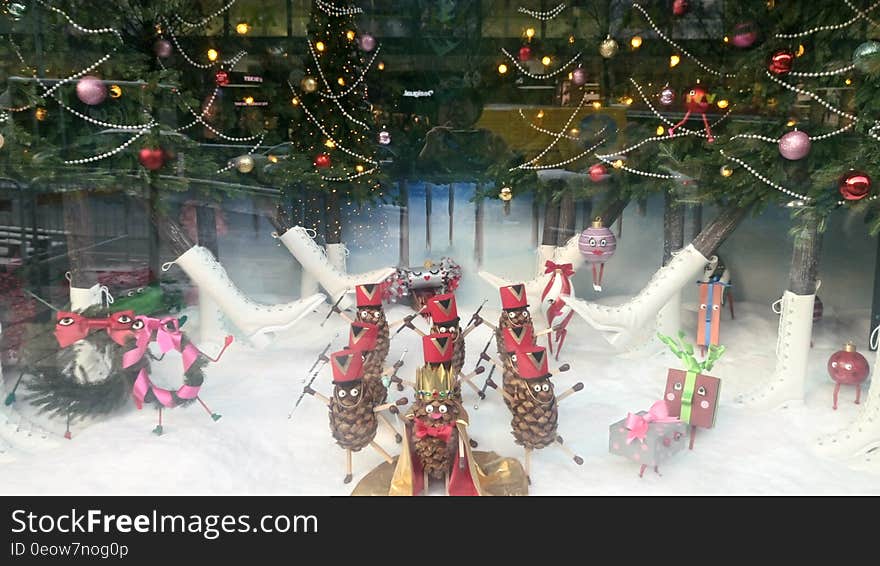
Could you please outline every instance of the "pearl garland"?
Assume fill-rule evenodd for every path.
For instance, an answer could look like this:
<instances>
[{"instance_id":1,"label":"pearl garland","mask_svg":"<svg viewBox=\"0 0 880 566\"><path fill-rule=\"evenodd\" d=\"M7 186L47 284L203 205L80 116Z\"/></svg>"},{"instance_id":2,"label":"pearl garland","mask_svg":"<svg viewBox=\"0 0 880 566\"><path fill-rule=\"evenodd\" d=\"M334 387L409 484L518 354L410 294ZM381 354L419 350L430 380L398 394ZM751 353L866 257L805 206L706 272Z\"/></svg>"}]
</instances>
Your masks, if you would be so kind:
<instances>
[{"instance_id":1,"label":"pearl garland","mask_svg":"<svg viewBox=\"0 0 880 566\"><path fill-rule=\"evenodd\" d=\"M839 24L820 26L796 33L778 33L774 36L778 39L794 39L808 36L821 31L830 31L842 29L849 26L862 18L867 18L867 13L872 11L880 5L880 0L872 4L863 12L859 10L855 9L857 13L854 17L847 21Z\"/></svg>"},{"instance_id":2,"label":"pearl garland","mask_svg":"<svg viewBox=\"0 0 880 566\"><path fill-rule=\"evenodd\" d=\"M836 108L814 93L794 86L786 82L779 79L768 71L764 72L770 79L791 91L808 96L823 106L830 111L840 116L854 121L858 121L857 117Z\"/></svg>"},{"instance_id":3,"label":"pearl garland","mask_svg":"<svg viewBox=\"0 0 880 566\"><path fill-rule=\"evenodd\" d=\"M237 0L230 0L229 2L210 15L195 23L191 23L184 20L176 13L174 15L175 19L183 24L186 28L197 28L203 26L216 17L225 12L235 4Z\"/></svg>"},{"instance_id":4,"label":"pearl garland","mask_svg":"<svg viewBox=\"0 0 880 566\"><path fill-rule=\"evenodd\" d=\"M326 86L329 94L319 91L318 94L324 98L337 99L343 98L352 92L364 79L366 75L376 58L382 47L378 46L373 53L364 70L358 78L348 89L341 93L335 94L329 84L323 72L317 55L313 47L311 40L308 40L308 46L313 59L318 70L319 75Z\"/></svg>"},{"instance_id":5,"label":"pearl garland","mask_svg":"<svg viewBox=\"0 0 880 566\"><path fill-rule=\"evenodd\" d=\"M722 156L740 165L744 168L751 174L767 185L787 195L807 202L813 200L809 196L800 194L790 190L775 183L757 171L750 165L738 158L727 155L723 149L719 149Z\"/></svg>"},{"instance_id":6,"label":"pearl garland","mask_svg":"<svg viewBox=\"0 0 880 566\"><path fill-rule=\"evenodd\" d=\"M611 154L606 154L598 157L611 157L621 155L625 155L630 152L633 151L646 144L658 141L664 141L684 137L691 134L686 132L681 134L675 133L672 135L665 135L649 137L634 145L623 149Z\"/></svg>"},{"instance_id":7,"label":"pearl garland","mask_svg":"<svg viewBox=\"0 0 880 566\"><path fill-rule=\"evenodd\" d=\"M548 21L560 15L567 7L564 2L551 9L543 12L528 9L524 7L519 7L517 12L527 15L542 21Z\"/></svg>"},{"instance_id":8,"label":"pearl garland","mask_svg":"<svg viewBox=\"0 0 880 566\"><path fill-rule=\"evenodd\" d=\"M326 177L322 175L321 179L325 181L337 182L341 182L350 181L366 175L369 175L375 172L379 167L374 167L372 168L355 174L350 176L344 177Z\"/></svg>"},{"instance_id":9,"label":"pearl garland","mask_svg":"<svg viewBox=\"0 0 880 566\"><path fill-rule=\"evenodd\" d=\"M69 107L56 97L53 97L58 105L70 113L87 122L102 127L123 130L141 130L148 129L159 123L154 118L148 124L131 125L114 124L95 119L81 113L73 108Z\"/></svg>"},{"instance_id":10,"label":"pearl garland","mask_svg":"<svg viewBox=\"0 0 880 566\"><path fill-rule=\"evenodd\" d=\"M811 78L820 77L825 77L839 75L851 71L855 68L855 64L851 64L847 66L839 69L830 71L816 72L809 73L799 72L790 72L789 75L799 77Z\"/></svg>"},{"instance_id":11,"label":"pearl garland","mask_svg":"<svg viewBox=\"0 0 880 566\"><path fill-rule=\"evenodd\" d=\"M661 179L673 179L680 178L680 175L661 174L634 169L624 165L615 168L637 175ZM596 154L596 157L604 163L613 167L614 167L613 162L606 156Z\"/></svg>"},{"instance_id":12,"label":"pearl garland","mask_svg":"<svg viewBox=\"0 0 880 566\"><path fill-rule=\"evenodd\" d=\"M122 37L119 31L114 28L86 28L80 25L70 17L67 13L60 9L46 4L43 0L39 0L39 3L48 9L61 15L77 30L83 33L92 35L110 33L114 34L121 43L123 43Z\"/></svg>"},{"instance_id":13,"label":"pearl garland","mask_svg":"<svg viewBox=\"0 0 880 566\"><path fill-rule=\"evenodd\" d=\"M528 125L537 131L544 134L554 136L559 134L543 128L532 123L529 118L525 116L523 109L519 109L518 112L522 119L528 123ZM573 136L566 134L561 136L572 141L579 141L580 138L577 136Z\"/></svg>"},{"instance_id":14,"label":"pearl garland","mask_svg":"<svg viewBox=\"0 0 880 566\"><path fill-rule=\"evenodd\" d=\"M524 164L516 168L526 170L539 170L554 169L562 167L578 160L594 151L594 150L605 142L605 138L603 138L592 146L579 154L568 159L554 164L540 165L541 166L533 165L529 166ZM516 169L514 167L510 170Z\"/></svg>"},{"instance_id":15,"label":"pearl garland","mask_svg":"<svg viewBox=\"0 0 880 566\"><path fill-rule=\"evenodd\" d=\"M256 145L249 150L246 155L251 155L259 148L262 143L265 136L265 132L260 135ZM236 164L236 160L234 159L228 163L226 167L217 170L216 174L220 174L233 168Z\"/></svg>"},{"instance_id":16,"label":"pearl garland","mask_svg":"<svg viewBox=\"0 0 880 566\"><path fill-rule=\"evenodd\" d=\"M723 73L709 67L692 54L683 48L670 38L664 34L662 30L658 27L650 17L645 9L636 2L632 6L639 10L658 36L666 42L674 47L680 52L695 62L700 67L707 72L720 77L732 78L736 76L735 74Z\"/></svg>"},{"instance_id":17,"label":"pearl garland","mask_svg":"<svg viewBox=\"0 0 880 566\"><path fill-rule=\"evenodd\" d=\"M588 95L585 93L578 105L571 114L565 124L558 133L553 134L554 138L550 144L541 152L535 157L523 164L510 168L509 171L512 171L516 169L523 169L526 167L535 163L555 146L559 141L563 135L568 129L572 121L582 108ZM604 133L604 127L602 131Z\"/></svg>"},{"instance_id":18,"label":"pearl garland","mask_svg":"<svg viewBox=\"0 0 880 566\"><path fill-rule=\"evenodd\" d=\"M872 24L876 26L880 26L880 23L879 23L868 16L866 12L864 12L860 9L852 4L849 0L845 0L846 5L852 10Z\"/></svg>"},{"instance_id":19,"label":"pearl garland","mask_svg":"<svg viewBox=\"0 0 880 566\"><path fill-rule=\"evenodd\" d=\"M522 74L534 79L540 80L553 77L563 72L582 55L582 51L580 51L561 67L554 71L542 74L535 74L530 72L522 66L516 57L515 57L504 48L500 50L506 55Z\"/></svg>"},{"instance_id":20,"label":"pearl garland","mask_svg":"<svg viewBox=\"0 0 880 566\"><path fill-rule=\"evenodd\" d=\"M316 3L319 8L328 15L335 16L344 16L364 13L362 9L358 7L342 8L338 8L329 3L324 0L317 0Z\"/></svg>"},{"instance_id":21,"label":"pearl garland","mask_svg":"<svg viewBox=\"0 0 880 566\"><path fill-rule=\"evenodd\" d=\"M661 114L653 105L650 100L645 94L641 86L632 78L630 78L630 82L635 86L639 94L645 103L654 114L659 119L668 126L673 126L674 123ZM711 124L711 127L715 127L731 115L732 111L736 105L733 105L719 118ZM682 125L677 128L691 135L707 138L709 136L704 132L698 132L687 128Z\"/></svg>"},{"instance_id":22,"label":"pearl garland","mask_svg":"<svg viewBox=\"0 0 880 566\"><path fill-rule=\"evenodd\" d=\"M121 145L114 149L99 155L87 158L62 161L66 165L77 165L95 162L110 157L119 153L124 150L136 140L149 131L145 129L140 131Z\"/></svg>"}]
</instances>

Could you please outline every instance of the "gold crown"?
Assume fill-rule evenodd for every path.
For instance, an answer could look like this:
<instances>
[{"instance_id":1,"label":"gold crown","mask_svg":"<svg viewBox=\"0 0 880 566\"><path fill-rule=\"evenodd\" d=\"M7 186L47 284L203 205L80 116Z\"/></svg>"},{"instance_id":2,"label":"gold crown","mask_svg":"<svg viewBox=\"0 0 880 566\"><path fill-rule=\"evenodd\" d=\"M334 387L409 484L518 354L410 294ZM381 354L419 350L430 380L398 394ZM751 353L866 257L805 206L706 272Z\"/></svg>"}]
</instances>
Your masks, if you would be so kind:
<instances>
[{"instance_id":1,"label":"gold crown","mask_svg":"<svg viewBox=\"0 0 880 566\"><path fill-rule=\"evenodd\" d=\"M416 370L416 397L426 400L433 399L444 400L451 395L453 381L451 372L446 369L442 363L434 367L427 365Z\"/></svg>"}]
</instances>

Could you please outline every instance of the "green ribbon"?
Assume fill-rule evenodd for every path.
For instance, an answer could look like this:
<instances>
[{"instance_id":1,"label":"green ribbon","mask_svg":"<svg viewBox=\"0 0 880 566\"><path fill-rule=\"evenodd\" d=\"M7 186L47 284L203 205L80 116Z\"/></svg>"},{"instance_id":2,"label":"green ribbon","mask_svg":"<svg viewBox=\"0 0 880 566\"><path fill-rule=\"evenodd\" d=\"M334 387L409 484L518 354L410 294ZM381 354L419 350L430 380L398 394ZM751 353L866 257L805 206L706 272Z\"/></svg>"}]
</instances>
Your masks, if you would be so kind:
<instances>
[{"instance_id":1,"label":"green ribbon","mask_svg":"<svg viewBox=\"0 0 880 566\"><path fill-rule=\"evenodd\" d=\"M689 424L692 410L692 403L695 390L697 373L693 371L687 371L683 389L680 416L680 420Z\"/></svg>"}]
</instances>

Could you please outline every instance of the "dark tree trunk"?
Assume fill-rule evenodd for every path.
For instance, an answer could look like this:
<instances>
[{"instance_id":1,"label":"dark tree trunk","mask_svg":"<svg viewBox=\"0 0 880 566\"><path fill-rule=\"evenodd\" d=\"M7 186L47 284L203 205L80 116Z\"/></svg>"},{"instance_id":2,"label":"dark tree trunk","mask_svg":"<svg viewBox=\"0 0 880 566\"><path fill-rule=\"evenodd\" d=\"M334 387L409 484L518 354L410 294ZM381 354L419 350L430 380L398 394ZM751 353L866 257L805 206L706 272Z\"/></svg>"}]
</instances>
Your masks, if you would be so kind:
<instances>
[{"instance_id":1,"label":"dark tree trunk","mask_svg":"<svg viewBox=\"0 0 880 566\"><path fill-rule=\"evenodd\" d=\"M702 229L702 215L703 209L702 204L693 204L688 207L689 216L688 229L687 234L692 239L698 235Z\"/></svg>"},{"instance_id":2,"label":"dark tree trunk","mask_svg":"<svg viewBox=\"0 0 880 566\"><path fill-rule=\"evenodd\" d=\"M331 192L327 194L326 201L325 234L325 244L337 244L342 243L342 228L341 207L339 201L339 194L336 192Z\"/></svg>"},{"instance_id":3,"label":"dark tree trunk","mask_svg":"<svg viewBox=\"0 0 880 566\"><path fill-rule=\"evenodd\" d=\"M197 233L199 245L208 249L213 254L215 258L219 258L219 254L216 227L216 215L215 210L212 206L205 204L196 206Z\"/></svg>"},{"instance_id":4,"label":"dark tree trunk","mask_svg":"<svg viewBox=\"0 0 880 566\"><path fill-rule=\"evenodd\" d=\"M399 215L399 266L407 268L410 264L409 211L408 213L409 201L409 192L406 178L398 181L400 206Z\"/></svg>"},{"instance_id":5,"label":"dark tree trunk","mask_svg":"<svg viewBox=\"0 0 880 566\"><path fill-rule=\"evenodd\" d=\"M430 184L426 184L425 189L425 211L426 215L425 228L426 250L430 253L431 249L431 227L432 205L432 187Z\"/></svg>"},{"instance_id":6,"label":"dark tree trunk","mask_svg":"<svg viewBox=\"0 0 880 566\"><path fill-rule=\"evenodd\" d=\"M152 222L162 236L169 247L174 257L176 258L185 253L194 245L180 225L161 211L157 209L153 209L149 211Z\"/></svg>"},{"instance_id":7,"label":"dark tree trunk","mask_svg":"<svg viewBox=\"0 0 880 566\"><path fill-rule=\"evenodd\" d=\"M455 190L455 186L454 182L449 184L448 205L448 217L449 215L448 234L449 246L451 247L453 244L453 238L454 232L453 228L454 224L454 212Z\"/></svg>"},{"instance_id":8,"label":"dark tree trunk","mask_svg":"<svg viewBox=\"0 0 880 566\"><path fill-rule=\"evenodd\" d=\"M549 200L545 205L544 223L541 244L544 245L551 245L555 246L557 242L557 236L559 229L560 205Z\"/></svg>"},{"instance_id":9,"label":"dark tree trunk","mask_svg":"<svg viewBox=\"0 0 880 566\"><path fill-rule=\"evenodd\" d=\"M751 209L751 205L743 206L735 206L731 205L721 209L718 214L700 233L692 242L696 250L700 252L704 257L708 258L726 239L736 228L747 215Z\"/></svg>"},{"instance_id":10,"label":"dark tree trunk","mask_svg":"<svg viewBox=\"0 0 880 566\"><path fill-rule=\"evenodd\" d=\"M69 261L70 285L77 288L90 288L97 283L97 275L93 259L89 250L94 244L91 218L86 191L81 190L63 191L62 199L64 226L67 233L67 252Z\"/></svg>"},{"instance_id":11,"label":"dark tree trunk","mask_svg":"<svg viewBox=\"0 0 880 566\"><path fill-rule=\"evenodd\" d=\"M597 212L595 216L601 218L605 226L611 226L622 214L629 202L628 199L615 198L609 202L603 203L603 205Z\"/></svg>"},{"instance_id":12,"label":"dark tree trunk","mask_svg":"<svg viewBox=\"0 0 880 566\"><path fill-rule=\"evenodd\" d=\"M647 199L643 198L637 199L637 214L641 217L645 217L647 214Z\"/></svg>"},{"instance_id":13,"label":"dark tree trunk","mask_svg":"<svg viewBox=\"0 0 880 566\"><path fill-rule=\"evenodd\" d=\"M532 247L535 248L538 246L539 240L540 211L540 205L536 197L533 196L532 207L532 224L531 228L532 242Z\"/></svg>"},{"instance_id":14,"label":"dark tree trunk","mask_svg":"<svg viewBox=\"0 0 880 566\"><path fill-rule=\"evenodd\" d=\"M800 226L794 238L791 264L790 268L788 290L798 295L811 295L816 293L816 280L822 240L822 234L818 228L820 219L813 214L807 212L800 220Z\"/></svg>"},{"instance_id":15,"label":"dark tree trunk","mask_svg":"<svg viewBox=\"0 0 880 566\"><path fill-rule=\"evenodd\" d=\"M582 208L581 213L580 228L584 229L590 226L593 218L593 202L592 198L588 198L581 201Z\"/></svg>"},{"instance_id":16,"label":"dark tree trunk","mask_svg":"<svg viewBox=\"0 0 880 566\"><path fill-rule=\"evenodd\" d=\"M677 202L673 195L667 190L664 195L664 237L663 258L662 265L666 265L672 259L672 253L684 248L684 232L685 210L683 206Z\"/></svg>"},{"instance_id":17,"label":"dark tree trunk","mask_svg":"<svg viewBox=\"0 0 880 566\"><path fill-rule=\"evenodd\" d=\"M570 191L566 191L561 199L559 213L559 229L556 244L563 247L573 235L574 237L577 218L577 213L576 206Z\"/></svg>"},{"instance_id":18,"label":"dark tree trunk","mask_svg":"<svg viewBox=\"0 0 880 566\"><path fill-rule=\"evenodd\" d=\"M147 221L147 233L148 263L150 282L155 281L159 279L161 271L161 263L159 226ZM147 188L148 193L147 198L148 214L151 219L159 208L159 190L151 176Z\"/></svg>"},{"instance_id":19,"label":"dark tree trunk","mask_svg":"<svg viewBox=\"0 0 880 566\"><path fill-rule=\"evenodd\" d=\"M483 234L484 228L485 198L479 198L475 204L474 257L477 269L482 267L484 259L484 238Z\"/></svg>"}]
</instances>

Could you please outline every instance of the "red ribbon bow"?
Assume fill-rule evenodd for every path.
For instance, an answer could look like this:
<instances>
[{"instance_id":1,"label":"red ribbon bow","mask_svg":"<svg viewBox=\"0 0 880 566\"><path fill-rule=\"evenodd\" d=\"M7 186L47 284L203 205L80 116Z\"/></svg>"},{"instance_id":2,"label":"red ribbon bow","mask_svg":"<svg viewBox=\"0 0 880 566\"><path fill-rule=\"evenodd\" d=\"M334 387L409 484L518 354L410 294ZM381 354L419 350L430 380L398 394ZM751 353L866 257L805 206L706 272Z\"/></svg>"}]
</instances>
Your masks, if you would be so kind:
<instances>
[{"instance_id":1,"label":"red ribbon bow","mask_svg":"<svg viewBox=\"0 0 880 566\"><path fill-rule=\"evenodd\" d=\"M628 413L625 423L625 428L628 430L626 443L629 444L638 439L644 443L649 429L650 422L675 422L679 420L678 418L669 416L668 408L665 401L659 400L653 404L651 408L645 415L641 415Z\"/></svg>"},{"instance_id":2,"label":"red ribbon bow","mask_svg":"<svg viewBox=\"0 0 880 566\"><path fill-rule=\"evenodd\" d=\"M552 273L557 270L560 270L565 277L573 277L575 273L573 267L572 263L561 264L557 264L551 260L547 260L545 263L545 273Z\"/></svg>"},{"instance_id":3,"label":"red ribbon bow","mask_svg":"<svg viewBox=\"0 0 880 566\"><path fill-rule=\"evenodd\" d=\"M439 438L448 443L453 429L453 425L448 424L438 427L429 426L420 420L416 420L416 429L415 433L417 438L424 438L425 436L429 436Z\"/></svg>"},{"instance_id":4,"label":"red ribbon bow","mask_svg":"<svg viewBox=\"0 0 880 566\"><path fill-rule=\"evenodd\" d=\"M87 318L77 313L62 311L57 312L56 326L54 333L59 344L63 348L67 347L78 341L84 339L92 329L109 328L110 318L93 319Z\"/></svg>"}]
</instances>

